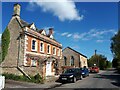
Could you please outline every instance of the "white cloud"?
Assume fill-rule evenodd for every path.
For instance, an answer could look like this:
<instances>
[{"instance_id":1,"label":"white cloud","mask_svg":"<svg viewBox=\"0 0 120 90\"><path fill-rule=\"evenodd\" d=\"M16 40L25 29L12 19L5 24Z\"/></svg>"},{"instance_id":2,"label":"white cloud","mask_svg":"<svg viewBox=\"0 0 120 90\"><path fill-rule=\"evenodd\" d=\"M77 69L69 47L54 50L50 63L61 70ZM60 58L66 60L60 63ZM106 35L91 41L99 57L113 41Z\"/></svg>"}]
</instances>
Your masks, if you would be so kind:
<instances>
[{"instance_id":1,"label":"white cloud","mask_svg":"<svg viewBox=\"0 0 120 90\"><path fill-rule=\"evenodd\" d=\"M80 33L74 33L73 36L74 39L80 39L81 38L79 34Z\"/></svg>"},{"instance_id":2,"label":"white cloud","mask_svg":"<svg viewBox=\"0 0 120 90\"><path fill-rule=\"evenodd\" d=\"M101 43L105 41L103 40L96 40L97 43Z\"/></svg>"},{"instance_id":3,"label":"white cloud","mask_svg":"<svg viewBox=\"0 0 120 90\"><path fill-rule=\"evenodd\" d=\"M68 34L67 37L71 37L72 35L73 34Z\"/></svg>"},{"instance_id":4,"label":"white cloud","mask_svg":"<svg viewBox=\"0 0 120 90\"><path fill-rule=\"evenodd\" d=\"M75 2L68 0L62 0L61 2L57 0L54 2L49 2L46 0L43 1L45 2L41 1L43 2L36 2L33 0L31 0L29 6L31 9L32 10L33 10L35 6L37 6L41 7L44 13L45 12L49 12L53 14L53 15L58 17L60 21L71 20L69 21L75 20L79 20L79 21L83 19L85 17L82 15L80 16L78 11L75 5ZM31 8L30 6L31 4ZM32 5L36 5L34 6Z\"/></svg>"},{"instance_id":5,"label":"white cloud","mask_svg":"<svg viewBox=\"0 0 120 90\"><path fill-rule=\"evenodd\" d=\"M68 32L65 32L61 34L61 36L65 36L68 35Z\"/></svg>"},{"instance_id":6,"label":"white cloud","mask_svg":"<svg viewBox=\"0 0 120 90\"><path fill-rule=\"evenodd\" d=\"M77 33L79 32L73 33L65 32L61 34L61 36L70 37L77 41L80 40L85 40L83 41L88 40L97 40L95 41L101 43L105 41L104 39L107 39L105 38L109 39L108 35L111 36L109 35L113 35L117 32L116 31L115 29L107 29L109 30L105 29L107 30L103 29L90 29L90 31L89 32Z\"/></svg>"}]
</instances>

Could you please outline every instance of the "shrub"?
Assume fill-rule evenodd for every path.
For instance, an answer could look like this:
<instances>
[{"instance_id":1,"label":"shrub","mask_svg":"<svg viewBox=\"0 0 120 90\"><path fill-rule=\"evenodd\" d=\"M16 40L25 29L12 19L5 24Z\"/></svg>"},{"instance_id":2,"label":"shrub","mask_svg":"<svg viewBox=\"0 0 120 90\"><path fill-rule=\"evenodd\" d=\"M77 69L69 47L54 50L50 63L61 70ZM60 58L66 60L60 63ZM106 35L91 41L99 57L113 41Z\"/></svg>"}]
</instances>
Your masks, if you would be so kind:
<instances>
[{"instance_id":1,"label":"shrub","mask_svg":"<svg viewBox=\"0 0 120 90\"><path fill-rule=\"evenodd\" d=\"M36 83L43 83L43 79L42 78L39 74L39 73L34 76L35 82Z\"/></svg>"},{"instance_id":2,"label":"shrub","mask_svg":"<svg viewBox=\"0 0 120 90\"><path fill-rule=\"evenodd\" d=\"M40 75L38 74L34 75L36 76L31 76L30 75L31 79L29 79L25 76L22 75L20 76L12 74L5 73L1 75L5 76L6 79L10 79L20 81L24 81L38 83L42 83L40 84L44 83L44 81Z\"/></svg>"}]
</instances>

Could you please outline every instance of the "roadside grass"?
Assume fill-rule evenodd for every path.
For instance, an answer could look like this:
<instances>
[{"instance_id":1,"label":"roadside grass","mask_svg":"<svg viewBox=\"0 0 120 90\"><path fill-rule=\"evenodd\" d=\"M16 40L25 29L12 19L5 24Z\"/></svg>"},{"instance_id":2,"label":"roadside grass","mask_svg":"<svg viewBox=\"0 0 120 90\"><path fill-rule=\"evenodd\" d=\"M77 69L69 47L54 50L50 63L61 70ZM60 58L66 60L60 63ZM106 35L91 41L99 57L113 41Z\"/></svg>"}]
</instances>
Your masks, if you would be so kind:
<instances>
[{"instance_id":1,"label":"roadside grass","mask_svg":"<svg viewBox=\"0 0 120 90\"><path fill-rule=\"evenodd\" d=\"M37 83L44 84L44 79L38 74L37 74L34 76L30 76L31 79L28 79L26 76L22 75L19 76L14 74L5 73L1 75L5 76L6 79L14 80L19 81L24 81L28 82Z\"/></svg>"}]
</instances>

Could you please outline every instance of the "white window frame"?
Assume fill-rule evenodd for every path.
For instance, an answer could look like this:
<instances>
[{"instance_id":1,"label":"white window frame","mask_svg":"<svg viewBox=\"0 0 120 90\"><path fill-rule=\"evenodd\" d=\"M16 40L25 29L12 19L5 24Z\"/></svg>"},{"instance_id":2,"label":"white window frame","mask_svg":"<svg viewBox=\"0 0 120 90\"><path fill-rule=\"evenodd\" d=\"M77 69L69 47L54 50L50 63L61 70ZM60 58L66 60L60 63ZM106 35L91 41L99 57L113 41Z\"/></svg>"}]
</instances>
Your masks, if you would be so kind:
<instances>
[{"instance_id":1,"label":"white window frame","mask_svg":"<svg viewBox=\"0 0 120 90\"><path fill-rule=\"evenodd\" d=\"M50 54L51 54L51 47L49 43L47 46L47 53ZM48 50L48 45L49 47L49 53Z\"/></svg>"},{"instance_id":2,"label":"white window frame","mask_svg":"<svg viewBox=\"0 0 120 90\"><path fill-rule=\"evenodd\" d=\"M53 47L53 55L56 55L56 48L55 47ZM54 48L55 48L55 51L54 51ZM55 52L55 53L54 53Z\"/></svg>"},{"instance_id":3,"label":"white window frame","mask_svg":"<svg viewBox=\"0 0 120 90\"><path fill-rule=\"evenodd\" d=\"M31 66L35 66L36 68L37 64L37 60L31 60Z\"/></svg>"},{"instance_id":4,"label":"white window frame","mask_svg":"<svg viewBox=\"0 0 120 90\"><path fill-rule=\"evenodd\" d=\"M31 41L31 50L33 51L37 51L37 40L36 39L33 39ZM34 40L35 42L35 49L32 48L32 44L34 43L32 43L33 41Z\"/></svg>"},{"instance_id":5,"label":"white window frame","mask_svg":"<svg viewBox=\"0 0 120 90\"><path fill-rule=\"evenodd\" d=\"M40 44L40 52L44 53L44 42L41 41ZM41 42L43 45L42 49L43 48L42 52L41 50Z\"/></svg>"}]
</instances>

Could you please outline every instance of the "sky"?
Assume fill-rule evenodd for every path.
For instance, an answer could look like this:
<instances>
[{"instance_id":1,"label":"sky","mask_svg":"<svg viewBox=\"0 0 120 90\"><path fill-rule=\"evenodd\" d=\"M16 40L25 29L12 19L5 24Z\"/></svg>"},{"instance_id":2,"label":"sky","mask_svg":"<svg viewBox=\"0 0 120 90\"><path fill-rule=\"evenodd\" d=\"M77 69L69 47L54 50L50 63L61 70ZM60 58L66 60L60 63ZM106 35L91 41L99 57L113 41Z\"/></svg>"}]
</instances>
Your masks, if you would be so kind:
<instances>
[{"instance_id":1,"label":"sky","mask_svg":"<svg viewBox=\"0 0 120 90\"><path fill-rule=\"evenodd\" d=\"M118 29L118 3L116 2L69 2L66 0L61 0L64 2L18 2L21 6L21 13L20 18L30 23L32 23L33 21L37 28L41 29L45 29L47 32L49 27L53 27L54 29L54 37L57 41L61 43L63 47L63 49L67 47L68 46L81 53L87 56L89 58L88 59L93 55L95 50L97 50L97 54L101 54L105 56L109 60L111 61L112 59L112 54L110 48L111 38L117 33ZM2 33L8 24L12 16L13 12L13 5L17 2L2 2L2 29L0 32L1 33Z\"/></svg>"}]
</instances>

